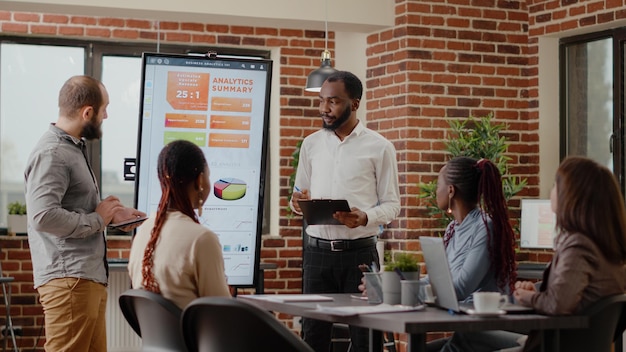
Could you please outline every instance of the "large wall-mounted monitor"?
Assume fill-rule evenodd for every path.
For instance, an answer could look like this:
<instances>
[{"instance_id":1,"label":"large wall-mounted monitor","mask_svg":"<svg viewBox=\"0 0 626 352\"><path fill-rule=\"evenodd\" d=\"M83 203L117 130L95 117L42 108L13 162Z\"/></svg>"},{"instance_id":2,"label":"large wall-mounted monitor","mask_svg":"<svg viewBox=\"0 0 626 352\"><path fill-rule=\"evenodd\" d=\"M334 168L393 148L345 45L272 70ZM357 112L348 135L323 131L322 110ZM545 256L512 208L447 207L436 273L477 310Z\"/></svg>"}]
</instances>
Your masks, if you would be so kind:
<instances>
[{"instance_id":1,"label":"large wall-mounted monitor","mask_svg":"<svg viewBox=\"0 0 626 352\"><path fill-rule=\"evenodd\" d=\"M553 244L556 233L555 229L556 223L556 217L551 208L551 204L549 199L521 199L521 220L520 224L521 234L520 248L553 248Z\"/></svg>"},{"instance_id":2,"label":"large wall-mounted monitor","mask_svg":"<svg viewBox=\"0 0 626 352\"><path fill-rule=\"evenodd\" d=\"M139 136L136 175L136 208L150 214L155 214L161 195L160 185L157 175L157 155L168 142L183 139L196 143L204 152L209 166L212 191L204 205L200 223L208 227L218 235L221 243L229 286L250 287L256 285L256 275L258 271L263 212L269 114L269 103L272 62L264 59L211 56L192 56L144 53L142 60L142 81Z\"/></svg>"}]
</instances>

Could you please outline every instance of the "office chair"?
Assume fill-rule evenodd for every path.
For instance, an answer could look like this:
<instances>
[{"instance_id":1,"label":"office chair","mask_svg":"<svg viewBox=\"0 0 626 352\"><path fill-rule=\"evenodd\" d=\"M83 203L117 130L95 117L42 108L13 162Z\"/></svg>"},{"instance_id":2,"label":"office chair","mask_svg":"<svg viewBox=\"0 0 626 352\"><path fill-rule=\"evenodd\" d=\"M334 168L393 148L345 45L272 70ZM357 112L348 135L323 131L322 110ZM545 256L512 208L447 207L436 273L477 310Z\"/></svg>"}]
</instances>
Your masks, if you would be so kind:
<instances>
[{"instance_id":1,"label":"office chair","mask_svg":"<svg viewBox=\"0 0 626 352\"><path fill-rule=\"evenodd\" d=\"M2 291L3 295L6 313L5 316L5 327L3 333L3 352L6 352L7 342L7 338L8 334L10 334L13 346L14 352L18 352L18 350L16 342L15 333L10 312L11 308L11 286L10 284L14 281L14 277L6 277L3 275L1 263L0 264L0 283L2 287Z\"/></svg>"},{"instance_id":2,"label":"office chair","mask_svg":"<svg viewBox=\"0 0 626 352\"><path fill-rule=\"evenodd\" d=\"M182 316L182 331L188 352L219 352L223 351L236 352L246 352L258 350L271 351L286 351L309 352L313 351L309 346L270 313L253 305L228 297L203 297L193 300L184 310Z\"/></svg>"},{"instance_id":3,"label":"office chair","mask_svg":"<svg viewBox=\"0 0 626 352\"><path fill-rule=\"evenodd\" d=\"M158 294L142 289L130 289L121 294L119 298L119 304L125 318L134 331L142 338L142 351L147 352L182 352L186 351L185 344L180 329L180 318L183 311L171 301Z\"/></svg>"},{"instance_id":4,"label":"office chair","mask_svg":"<svg viewBox=\"0 0 626 352\"><path fill-rule=\"evenodd\" d=\"M589 351L606 352L610 352L614 341L620 341L615 346L615 351L622 351L622 334L626 328L626 294L620 294L601 299L585 310L582 314L589 316L589 328L583 329L562 330L560 334L560 345L562 351L574 352L578 351L585 352Z\"/></svg>"}]
</instances>

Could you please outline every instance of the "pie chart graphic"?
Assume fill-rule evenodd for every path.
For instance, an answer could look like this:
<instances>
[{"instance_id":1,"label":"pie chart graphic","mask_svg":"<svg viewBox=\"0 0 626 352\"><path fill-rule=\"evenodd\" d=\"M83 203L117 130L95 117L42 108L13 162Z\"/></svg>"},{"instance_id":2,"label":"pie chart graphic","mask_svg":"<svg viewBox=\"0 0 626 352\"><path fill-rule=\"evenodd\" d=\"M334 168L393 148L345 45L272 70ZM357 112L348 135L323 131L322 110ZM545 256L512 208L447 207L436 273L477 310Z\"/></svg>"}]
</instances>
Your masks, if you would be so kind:
<instances>
[{"instance_id":1,"label":"pie chart graphic","mask_svg":"<svg viewBox=\"0 0 626 352\"><path fill-rule=\"evenodd\" d=\"M240 199L244 197L246 193L247 186L245 182L239 179L235 178L220 178L214 185L214 193L216 197L220 199L229 201L236 200Z\"/></svg>"}]
</instances>

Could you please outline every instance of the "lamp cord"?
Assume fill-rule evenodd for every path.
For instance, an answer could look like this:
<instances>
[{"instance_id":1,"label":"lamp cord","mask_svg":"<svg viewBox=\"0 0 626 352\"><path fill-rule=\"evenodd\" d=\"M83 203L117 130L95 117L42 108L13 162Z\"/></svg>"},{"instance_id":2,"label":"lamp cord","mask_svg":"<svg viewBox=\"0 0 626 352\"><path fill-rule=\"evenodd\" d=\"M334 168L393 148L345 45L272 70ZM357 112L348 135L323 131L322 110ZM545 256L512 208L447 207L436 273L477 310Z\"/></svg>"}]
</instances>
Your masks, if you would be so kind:
<instances>
[{"instance_id":1,"label":"lamp cord","mask_svg":"<svg viewBox=\"0 0 626 352\"><path fill-rule=\"evenodd\" d=\"M328 17L327 10L328 0L326 0L325 3L325 51L328 51Z\"/></svg>"},{"instance_id":2,"label":"lamp cord","mask_svg":"<svg viewBox=\"0 0 626 352\"><path fill-rule=\"evenodd\" d=\"M160 53L160 21L157 20L156 22L157 36L157 45L156 47L157 53Z\"/></svg>"}]
</instances>

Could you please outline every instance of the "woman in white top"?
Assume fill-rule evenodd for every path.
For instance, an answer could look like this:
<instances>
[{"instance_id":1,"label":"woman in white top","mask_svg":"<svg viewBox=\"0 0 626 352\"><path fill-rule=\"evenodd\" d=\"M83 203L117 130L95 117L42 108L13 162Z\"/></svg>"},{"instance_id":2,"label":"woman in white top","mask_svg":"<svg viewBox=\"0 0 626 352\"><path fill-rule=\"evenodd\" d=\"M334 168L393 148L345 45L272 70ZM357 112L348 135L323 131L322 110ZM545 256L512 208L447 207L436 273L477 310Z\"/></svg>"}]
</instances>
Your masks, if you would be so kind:
<instances>
[{"instance_id":1,"label":"woman in white top","mask_svg":"<svg viewBox=\"0 0 626 352\"><path fill-rule=\"evenodd\" d=\"M141 225L133 241L129 261L129 272L133 288L142 288L162 295L173 302L182 309L195 298L205 296L230 296L224 269L224 263L220 244L217 235L205 226L199 224L198 217L202 212L202 206L210 194L209 169L203 153L197 145L187 141L177 140L166 145L160 153L158 160L158 174L162 193L156 214ZM198 215L193 208L198 207Z\"/></svg>"}]
</instances>

